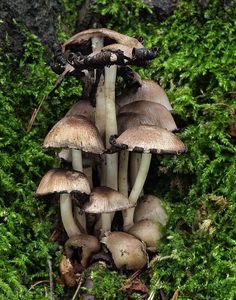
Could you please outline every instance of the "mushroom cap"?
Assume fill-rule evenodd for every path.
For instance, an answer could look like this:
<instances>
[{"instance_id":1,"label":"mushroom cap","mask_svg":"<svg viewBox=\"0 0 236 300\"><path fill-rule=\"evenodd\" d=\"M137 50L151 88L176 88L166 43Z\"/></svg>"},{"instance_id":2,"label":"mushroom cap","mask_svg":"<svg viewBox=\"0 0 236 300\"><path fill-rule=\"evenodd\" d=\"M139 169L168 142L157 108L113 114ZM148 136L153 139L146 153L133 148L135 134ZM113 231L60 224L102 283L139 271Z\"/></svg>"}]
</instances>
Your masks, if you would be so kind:
<instances>
[{"instance_id":1,"label":"mushroom cap","mask_svg":"<svg viewBox=\"0 0 236 300\"><path fill-rule=\"evenodd\" d=\"M81 256L81 262L80 260L81 265L85 268L88 266L89 260L92 254L97 252L100 251L101 247L101 245L97 238L94 236L85 234L81 234L79 235L75 235L70 238L66 241L65 246L66 252L68 249L69 248L73 248L77 249L81 248L82 251Z\"/></svg>"},{"instance_id":2,"label":"mushroom cap","mask_svg":"<svg viewBox=\"0 0 236 300\"><path fill-rule=\"evenodd\" d=\"M158 222L164 226L166 225L167 221L167 215L165 210L162 205L161 201L158 197L151 195L144 195L144 196L140 198L136 207L135 206L134 218L134 222L136 223L142 220L148 219L153 221Z\"/></svg>"},{"instance_id":3,"label":"mushroom cap","mask_svg":"<svg viewBox=\"0 0 236 300\"><path fill-rule=\"evenodd\" d=\"M155 81L151 80L142 80L142 82L141 87L139 87L135 89L128 90L126 94L121 95L117 98L117 102L120 107L121 107L132 102L143 100L148 101L159 103L166 107L169 110L173 110L173 109L165 92Z\"/></svg>"},{"instance_id":4,"label":"mushroom cap","mask_svg":"<svg viewBox=\"0 0 236 300\"><path fill-rule=\"evenodd\" d=\"M105 28L99 28L95 29L90 29L80 32L73 36L65 42L62 46L62 51L64 52L69 46L78 45L82 44L88 41L92 38L94 37L107 38L109 39L109 43L114 43L114 42L131 47L142 48L143 48L143 45L136 39L132 37L127 36L112 30Z\"/></svg>"},{"instance_id":5,"label":"mushroom cap","mask_svg":"<svg viewBox=\"0 0 236 300\"><path fill-rule=\"evenodd\" d=\"M150 125L156 125L162 128L166 128L170 131L174 131L178 129L175 122L169 110L164 106L162 104L149 101L142 100L140 101L136 101L125 105L120 108L119 113L129 112L138 113L145 115L154 123Z\"/></svg>"},{"instance_id":6,"label":"mushroom cap","mask_svg":"<svg viewBox=\"0 0 236 300\"><path fill-rule=\"evenodd\" d=\"M90 201L86 203L83 208L85 212L90 213L108 213L133 207L134 205L129 202L128 198L127 198L123 195L117 191L113 189L108 187L102 186L103 187L98 187L94 188L90 195L89 200Z\"/></svg>"},{"instance_id":7,"label":"mushroom cap","mask_svg":"<svg viewBox=\"0 0 236 300\"><path fill-rule=\"evenodd\" d=\"M139 125L141 126L129 128L124 132L117 138L112 137L110 140L111 143L114 147L122 149L126 149L129 151L149 153L155 153L159 154L166 153L179 154L188 150L181 140L178 139L176 135L166 129L160 128L156 126L144 125Z\"/></svg>"},{"instance_id":8,"label":"mushroom cap","mask_svg":"<svg viewBox=\"0 0 236 300\"><path fill-rule=\"evenodd\" d=\"M157 241L161 239L162 235L161 230L161 226L158 222L154 222L150 220L142 220L137 223L134 224L128 231L128 233L145 242L146 245L148 250L150 249L152 251L156 249L156 245Z\"/></svg>"},{"instance_id":9,"label":"mushroom cap","mask_svg":"<svg viewBox=\"0 0 236 300\"><path fill-rule=\"evenodd\" d=\"M90 194L90 188L88 180L84 174L80 172L76 171L70 171L62 169L51 169L44 175L37 189L36 194L38 196L44 196L50 194L57 193L59 194L63 193L67 193L78 192L84 194Z\"/></svg>"},{"instance_id":10,"label":"mushroom cap","mask_svg":"<svg viewBox=\"0 0 236 300\"><path fill-rule=\"evenodd\" d=\"M73 116L65 117L55 124L51 130L50 130L45 139L43 145L44 148L54 147L55 148L71 148L78 149L83 151L88 152L99 154L103 153L105 149L97 127L88 120L83 116Z\"/></svg>"},{"instance_id":11,"label":"mushroom cap","mask_svg":"<svg viewBox=\"0 0 236 300\"><path fill-rule=\"evenodd\" d=\"M145 115L140 113L132 112L123 112L118 114L117 118L118 134L120 134L127 130L127 129L132 127L136 127L140 125L155 125L152 120L149 119L148 116Z\"/></svg>"},{"instance_id":12,"label":"mushroom cap","mask_svg":"<svg viewBox=\"0 0 236 300\"><path fill-rule=\"evenodd\" d=\"M118 269L124 267L128 270L138 270L143 268L147 263L147 256L145 246L142 242L133 236L129 234L122 232L110 232L106 237L102 238L101 242L103 242L111 253L115 264Z\"/></svg>"},{"instance_id":13,"label":"mushroom cap","mask_svg":"<svg viewBox=\"0 0 236 300\"><path fill-rule=\"evenodd\" d=\"M95 124L95 109L90 103L88 100L80 100L72 106L66 114L65 116L67 117L72 116L83 116L87 119L94 124Z\"/></svg>"}]
</instances>

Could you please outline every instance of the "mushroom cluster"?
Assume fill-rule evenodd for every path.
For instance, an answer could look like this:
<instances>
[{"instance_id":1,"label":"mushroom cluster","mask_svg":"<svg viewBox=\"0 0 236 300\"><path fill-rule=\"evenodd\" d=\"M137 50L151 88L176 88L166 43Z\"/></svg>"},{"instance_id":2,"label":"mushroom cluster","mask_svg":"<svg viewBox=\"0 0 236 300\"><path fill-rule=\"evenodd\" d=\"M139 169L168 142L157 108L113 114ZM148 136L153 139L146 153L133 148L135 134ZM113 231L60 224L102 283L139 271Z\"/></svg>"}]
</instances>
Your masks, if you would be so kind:
<instances>
[{"instance_id":1,"label":"mushroom cluster","mask_svg":"<svg viewBox=\"0 0 236 300\"><path fill-rule=\"evenodd\" d=\"M60 47L55 47L55 69L62 80L68 76L74 76L83 83L83 97L76 103L72 107L61 120L54 125L45 138L43 148L55 148L61 161L67 164L67 168L50 169L43 177L36 192L36 196L45 196L51 194L58 194L60 199L60 207L61 219L68 238L64 246L64 257L60 267L62 274L67 274L63 266L70 270L70 286L75 281L72 276L74 263L80 272L89 265L94 253L101 251L109 252L116 269L125 268L129 270L137 270L144 267L148 261L148 253L157 251L157 241L162 237L162 227L166 225L167 216L160 199L152 195L145 195L143 187L148 173L152 155L165 154L179 154L186 151L186 147L173 132L178 128L170 112L172 108L164 91L157 83L151 80L142 80L138 74L131 69L132 65L145 66L156 57L158 48L146 49L139 40L105 28L86 30L75 35L68 40ZM117 76L122 76L125 83L125 92L117 97L115 93ZM122 216L118 213L118 224L111 226L117 211L122 211Z\"/></svg>"}]
</instances>

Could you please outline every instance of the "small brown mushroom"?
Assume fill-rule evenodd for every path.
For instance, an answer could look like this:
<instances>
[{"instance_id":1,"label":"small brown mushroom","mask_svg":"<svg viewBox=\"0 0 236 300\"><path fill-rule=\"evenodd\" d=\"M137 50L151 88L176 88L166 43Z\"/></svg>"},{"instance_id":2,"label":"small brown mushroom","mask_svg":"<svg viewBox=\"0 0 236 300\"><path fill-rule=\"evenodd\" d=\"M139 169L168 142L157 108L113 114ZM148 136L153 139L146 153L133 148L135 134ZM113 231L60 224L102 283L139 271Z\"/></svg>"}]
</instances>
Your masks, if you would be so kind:
<instances>
[{"instance_id":1,"label":"small brown mushroom","mask_svg":"<svg viewBox=\"0 0 236 300\"><path fill-rule=\"evenodd\" d=\"M167 219L167 215L165 209L164 209L160 199L157 197L153 195L144 195L144 196L140 198L136 207L135 206L134 218L134 222L136 223L142 220L148 219L153 221L158 222L164 226L166 225Z\"/></svg>"},{"instance_id":2,"label":"small brown mushroom","mask_svg":"<svg viewBox=\"0 0 236 300\"><path fill-rule=\"evenodd\" d=\"M156 222L149 220L142 220L137 223L134 224L128 231L129 234L131 234L136 237L142 241L144 241L147 247L147 251L148 250L152 252L155 252L156 250L157 241L161 239L162 235L161 231L162 227L158 222Z\"/></svg>"},{"instance_id":3,"label":"small brown mushroom","mask_svg":"<svg viewBox=\"0 0 236 300\"><path fill-rule=\"evenodd\" d=\"M122 268L126 268L128 270L137 270L141 269L146 265L148 260L146 252L145 246L142 242L131 235L123 232L112 232L107 234L101 241L102 243L106 244L107 248L111 253L115 264L118 269Z\"/></svg>"},{"instance_id":4,"label":"small brown mushroom","mask_svg":"<svg viewBox=\"0 0 236 300\"><path fill-rule=\"evenodd\" d=\"M68 249L78 249L78 251L81 251L81 258L80 262L83 268L87 268L89 261L90 257L91 259L92 254L100 251L101 245L97 238L91 235L83 234L79 234L81 235L76 235L68 239L65 244L65 251L68 252Z\"/></svg>"}]
</instances>

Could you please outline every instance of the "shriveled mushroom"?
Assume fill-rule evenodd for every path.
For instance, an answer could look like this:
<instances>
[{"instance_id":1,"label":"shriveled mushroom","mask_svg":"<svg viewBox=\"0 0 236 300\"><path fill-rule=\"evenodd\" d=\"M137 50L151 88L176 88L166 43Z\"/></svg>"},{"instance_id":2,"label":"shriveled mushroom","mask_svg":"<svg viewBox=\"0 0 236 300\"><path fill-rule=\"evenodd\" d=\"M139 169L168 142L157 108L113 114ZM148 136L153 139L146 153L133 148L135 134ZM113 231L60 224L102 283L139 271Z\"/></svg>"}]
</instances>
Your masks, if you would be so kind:
<instances>
[{"instance_id":1,"label":"shriveled mushroom","mask_svg":"<svg viewBox=\"0 0 236 300\"><path fill-rule=\"evenodd\" d=\"M134 222L136 223L142 220L146 219L151 220L155 222L158 222L164 226L166 225L167 221L167 215L165 210L163 207L161 200L157 197L153 195L144 195L144 196L140 198L136 207L135 206L134 218Z\"/></svg>"},{"instance_id":2,"label":"shriveled mushroom","mask_svg":"<svg viewBox=\"0 0 236 300\"><path fill-rule=\"evenodd\" d=\"M128 231L129 234L131 234L141 240L145 242L147 249L148 250L152 252L156 251L156 249L157 241L161 239L162 235L161 230L162 230L162 226L157 222L156 222L149 220L142 220L134 224Z\"/></svg>"},{"instance_id":3,"label":"shriveled mushroom","mask_svg":"<svg viewBox=\"0 0 236 300\"><path fill-rule=\"evenodd\" d=\"M118 269L125 268L128 270L137 270L141 269L146 265L148 261L145 245L139 240L133 236L129 234L122 232L112 232L107 234L104 238L100 241L105 244L112 255L115 264Z\"/></svg>"},{"instance_id":4,"label":"shriveled mushroom","mask_svg":"<svg viewBox=\"0 0 236 300\"><path fill-rule=\"evenodd\" d=\"M76 193L88 195L90 194L90 188L89 183L86 177L83 173L75 171L71 171L60 169L52 169L45 174L40 183L38 187L36 192L36 196L44 196L55 193L60 195L60 206L61 216L63 224L68 236L70 237L74 235L80 234L80 230L76 224L73 217L72 209L72 205L71 201L70 194L74 192Z\"/></svg>"},{"instance_id":5,"label":"shriveled mushroom","mask_svg":"<svg viewBox=\"0 0 236 300\"><path fill-rule=\"evenodd\" d=\"M59 266L61 275L62 275L62 278L67 286L72 287L76 285L77 283L77 279L75 271L73 266L70 260L65 256L64 255L61 261Z\"/></svg>"},{"instance_id":6,"label":"shriveled mushroom","mask_svg":"<svg viewBox=\"0 0 236 300\"><path fill-rule=\"evenodd\" d=\"M72 250L72 253L76 248L80 254L81 258L80 262L83 268L86 268L88 265L90 257L91 259L92 254L100 251L101 245L97 238L91 235L84 234L80 234L72 237L67 240L65 244L65 250L68 256L70 257L70 250Z\"/></svg>"}]
</instances>

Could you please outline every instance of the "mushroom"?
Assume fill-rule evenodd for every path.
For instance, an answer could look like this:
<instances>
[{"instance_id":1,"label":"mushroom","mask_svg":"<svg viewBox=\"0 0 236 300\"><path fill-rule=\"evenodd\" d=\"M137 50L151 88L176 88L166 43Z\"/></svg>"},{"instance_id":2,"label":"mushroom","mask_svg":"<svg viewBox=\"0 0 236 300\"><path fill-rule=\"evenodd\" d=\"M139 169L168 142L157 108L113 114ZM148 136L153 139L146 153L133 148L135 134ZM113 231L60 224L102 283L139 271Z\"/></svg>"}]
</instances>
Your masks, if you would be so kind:
<instances>
[{"instance_id":1,"label":"mushroom","mask_svg":"<svg viewBox=\"0 0 236 300\"><path fill-rule=\"evenodd\" d=\"M65 245L65 252L67 253L67 257L71 258L71 249L73 253L73 250L77 249L77 251L82 254L80 254L81 258L80 262L83 268L85 268L88 266L89 260L92 254L100 251L101 247L101 245L97 238L91 235L84 234L80 234L69 238L66 242Z\"/></svg>"},{"instance_id":2,"label":"mushroom","mask_svg":"<svg viewBox=\"0 0 236 300\"><path fill-rule=\"evenodd\" d=\"M125 268L128 270L140 270L146 265L148 260L146 252L145 245L139 240L133 236L129 234L122 232L110 232L106 236L102 238L101 242L105 244L112 255L115 264L118 269Z\"/></svg>"},{"instance_id":3,"label":"mushroom","mask_svg":"<svg viewBox=\"0 0 236 300\"><path fill-rule=\"evenodd\" d=\"M165 210L163 207L161 200L157 197L153 195L144 195L144 196L140 198L135 208L134 215L134 222L136 223L142 220L148 219L153 221L158 222L164 226L166 225L167 221L167 215Z\"/></svg>"},{"instance_id":4,"label":"mushroom","mask_svg":"<svg viewBox=\"0 0 236 300\"><path fill-rule=\"evenodd\" d=\"M89 183L87 179L83 173L76 171L71 171L60 169L52 169L45 174L41 180L36 192L36 196L45 196L53 193L60 194L60 203L61 219L67 234L70 237L74 235L80 234L80 230L76 224L73 217L72 209L72 205L71 201L70 194L75 192L76 193L88 195L90 194L90 188Z\"/></svg>"},{"instance_id":5,"label":"mushroom","mask_svg":"<svg viewBox=\"0 0 236 300\"><path fill-rule=\"evenodd\" d=\"M154 252L156 251L156 247L157 241L161 239L162 235L161 231L162 227L158 222L156 222L149 220L141 220L133 225L128 231L128 233L134 236L144 242L145 242L146 246L147 246L147 250Z\"/></svg>"},{"instance_id":6,"label":"mushroom","mask_svg":"<svg viewBox=\"0 0 236 300\"><path fill-rule=\"evenodd\" d=\"M169 111L173 110L171 105L165 92L155 81L151 80L142 80L141 86L137 88L131 89L128 90L126 94L120 95L117 99L117 104L121 107L132 102L143 100L151 101L154 102L159 103L166 107Z\"/></svg>"},{"instance_id":7,"label":"mushroom","mask_svg":"<svg viewBox=\"0 0 236 300\"><path fill-rule=\"evenodd\" d=\"M125 209L129 208L133 206L134 205L129 202L128 198L123 195L117 191L108 187L102 186L103 187L98 187L94 188L90 195L89 200L90 201L86 203L83 208L85 212L95 214L102 213L102 233L104 233L110 230L111 228L111 224L110 220L103 216L107 214L107 213L111 213L116 211Z\"/></svg>"},{"instance_id":8,"label":"mushroom","mask_svg":"<svg viewBox=\"0 0 236 300\"><path fill-rule=\"evenodd\" d=\"M112 137L111 139L111 143L114 147L122 149L126 149L129 151L134 151L143 153L139 170L136 179L135 183L133 187L129 196L129 200L135 205L145 182L150 164L151 160L151 153L164 154L162 153L178 154L186 152L187 148L174 134L167 130L156 126L141 125L141 126L130 128L121 134L118 138ZM134 209L132 208L127 210L127 214L124 219L124 229L127 230L132 226L133 222L133 217Z\"/></svg>"}]
</instances>

